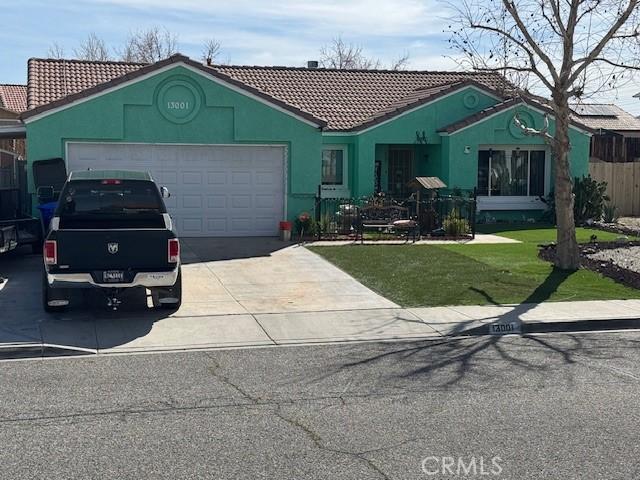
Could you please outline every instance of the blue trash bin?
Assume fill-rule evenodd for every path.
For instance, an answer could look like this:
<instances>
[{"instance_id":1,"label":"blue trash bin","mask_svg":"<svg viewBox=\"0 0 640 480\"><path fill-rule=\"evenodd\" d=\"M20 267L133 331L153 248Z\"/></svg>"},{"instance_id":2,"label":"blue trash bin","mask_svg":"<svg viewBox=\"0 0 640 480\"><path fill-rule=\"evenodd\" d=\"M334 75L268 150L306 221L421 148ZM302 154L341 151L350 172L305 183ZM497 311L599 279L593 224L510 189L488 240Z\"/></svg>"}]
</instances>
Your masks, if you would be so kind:
<instances>
[{"instance_id":1,"label":"blue trash bin","mask_svg":"<svg viewBox=\"0 0 640 480\"><path fill-rule=\"evenodd\" d=\"M45 233L48 231L49 226L50 222L54 215L55 210L58 204L57 200L56 202L50 202L42 204L37 207L39 209Z\"/></svg>"}]
</instances>

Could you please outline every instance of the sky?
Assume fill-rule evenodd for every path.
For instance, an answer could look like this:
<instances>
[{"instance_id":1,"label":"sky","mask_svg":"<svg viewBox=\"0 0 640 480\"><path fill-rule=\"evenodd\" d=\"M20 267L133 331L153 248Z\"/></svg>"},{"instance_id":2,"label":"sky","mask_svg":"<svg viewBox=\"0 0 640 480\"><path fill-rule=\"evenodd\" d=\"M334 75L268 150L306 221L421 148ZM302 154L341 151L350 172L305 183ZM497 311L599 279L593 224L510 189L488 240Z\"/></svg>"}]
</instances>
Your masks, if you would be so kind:
<instances>
[{"instance_id":1,"label":"sky","mask_svg":"<svg viewBox=\"0 0 640 480\"><path fill-rule=\"evenodd\" d=\"M177 35L180 52L195 59L201 58L204 43L212 37L221 43L220 61L235 64L304 66L308 60L318 59L320 48L339 35L346 41L363 47L364 53L387 64L405 53L409 54L408 68L422 70L448 70L459 69L448 46L448 34L443 33L449 12L443 0L166 0L0 0L0 83L26 83L26 64L29 57L45 57L54 41L63 48L67 57L73 58L73 49L93 32L115 48L120 47L131 32L156 26L164 27ZM640 78L595 101L614 102L636 115L640 115L640 99L633 98L633 94L640 92Z\"/></svg>"}]
</instances>

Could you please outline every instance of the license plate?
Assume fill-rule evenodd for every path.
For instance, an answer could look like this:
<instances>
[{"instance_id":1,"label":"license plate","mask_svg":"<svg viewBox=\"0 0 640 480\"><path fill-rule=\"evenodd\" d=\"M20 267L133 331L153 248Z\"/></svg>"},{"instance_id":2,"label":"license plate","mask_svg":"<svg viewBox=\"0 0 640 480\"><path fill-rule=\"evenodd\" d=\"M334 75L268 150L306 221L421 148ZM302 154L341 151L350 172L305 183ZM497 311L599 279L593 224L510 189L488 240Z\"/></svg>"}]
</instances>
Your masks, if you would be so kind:
<instances>
[{"instance_id":1,"label":"license plate","mask_svg":"<svg viewBox=\"0 0 640 480\"><path fill-rule=\"evenodd\" d=\"M107 283L119 283L123 282L124 278L124 272L122 271L104 271L103 274L103 281Z\"/></svg>"}]
</instances>

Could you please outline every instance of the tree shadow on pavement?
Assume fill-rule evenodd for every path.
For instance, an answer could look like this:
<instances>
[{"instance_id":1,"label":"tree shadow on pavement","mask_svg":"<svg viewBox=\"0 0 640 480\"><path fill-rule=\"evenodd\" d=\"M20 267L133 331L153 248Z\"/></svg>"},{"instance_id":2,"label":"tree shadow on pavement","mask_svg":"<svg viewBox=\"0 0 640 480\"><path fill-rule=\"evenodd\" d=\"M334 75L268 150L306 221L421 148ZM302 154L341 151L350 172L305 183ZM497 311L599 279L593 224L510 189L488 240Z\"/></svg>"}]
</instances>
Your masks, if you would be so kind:
<instances>
[{"instance_id":1,"label":"tree shadow on pavement","mask_svg":"<svg viewBox=\"0 0 640 480\"><path fill-rule=\"evenodd\" d=\"M524 372L535 373L542 379L560 368L569 367L583 359L611 360L618 357L605 347L598 337L567 334L560 337L526 335L518 336L508 336L488 335L488 324L478 326L478 320L473 320L450 332L451 338L391 344L379 344L376 354L363 357L362 350L354 347L352 351L353 358L339 362L333 369L328 369L320 378L334 375L353 370L391 363L394 368L381 370L392 371L397 378L428 380L441 388L452 386L470 377L480 378L486 381L506 376L517 377ZM567 278L574 273L555 268L523 303L512 308L506 313L484 319L488 323L511 321L520 318L537 304L549 298ZM498 305L486 292L482 292L491 303ZM471 336L478 332L481 336Z\"/></svg>"}]
</instances>

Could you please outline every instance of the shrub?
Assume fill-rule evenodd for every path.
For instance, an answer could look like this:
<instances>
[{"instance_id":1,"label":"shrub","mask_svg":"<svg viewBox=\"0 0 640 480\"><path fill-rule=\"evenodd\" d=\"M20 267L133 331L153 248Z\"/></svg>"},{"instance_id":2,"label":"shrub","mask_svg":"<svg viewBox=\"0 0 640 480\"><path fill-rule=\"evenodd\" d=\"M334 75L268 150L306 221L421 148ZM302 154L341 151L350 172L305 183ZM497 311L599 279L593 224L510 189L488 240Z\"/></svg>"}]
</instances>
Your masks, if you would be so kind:
<instances>
[{"instance_id":1,"label":"shrub","mask_svg":"<svg viewBox=\"0 0 640 480\"><path fill-rule=\"evenodd\" d=\"M603 218L604 223L614 223L619 219L618 211L617 207L611 203L607 203L604 207Z\"/></svg>"},{"instance_id":2,"label":"shrub","mask_svg":"<svg viewBox=\"0 0 640 480\"><path fill-rule=\"evenodd\" d=\"M465 235L470 232L469 222L465 219L460 217L459 209L454 209L443 219L443 228L446 234L450 236L460 236Z\"/></svg>"},{"instance_id":3,"label":"shrub","mask_svg":"<svg viewBox=\"0 0 640 480\"><path fill-rule=\"evenodd\" d=\"M317 227L322 234L333 233L332 231L331 233L332 227L332 219L330 215L329 214L325 214L321 216L320 220L317 225Z\"/></svg>"},{"instance_id":4,"label":"shrub","mask_svg":"<svg viewBox=\"0 0 640 480\"><path fill-rule=\"evenodd\" d=\"M574 209L575 219L577 223L582 223L588 220L600 221L603 217L605 205L610 199L606 194L607 182L598 182L589 175L580 179L575 179L573 191L575 196Z\"/></svg>"},{"instance_id":5,"label":"shrub","mask_svg":"<svg viewBox=\"0 0 640 480\"><path fill-rule=\"evenodd\" d=\"M577 225L585 223L588 220L601 221L605 213L605 204L610 200L606 193L607 183L594 181L589 174L588 176L574 179L573 191L574 197L574 219ZM557 224L556 212L555 195L553 191L547 197L542 199L548 208L542 218L554 224Z\"/></svg>"}]
</instances>

